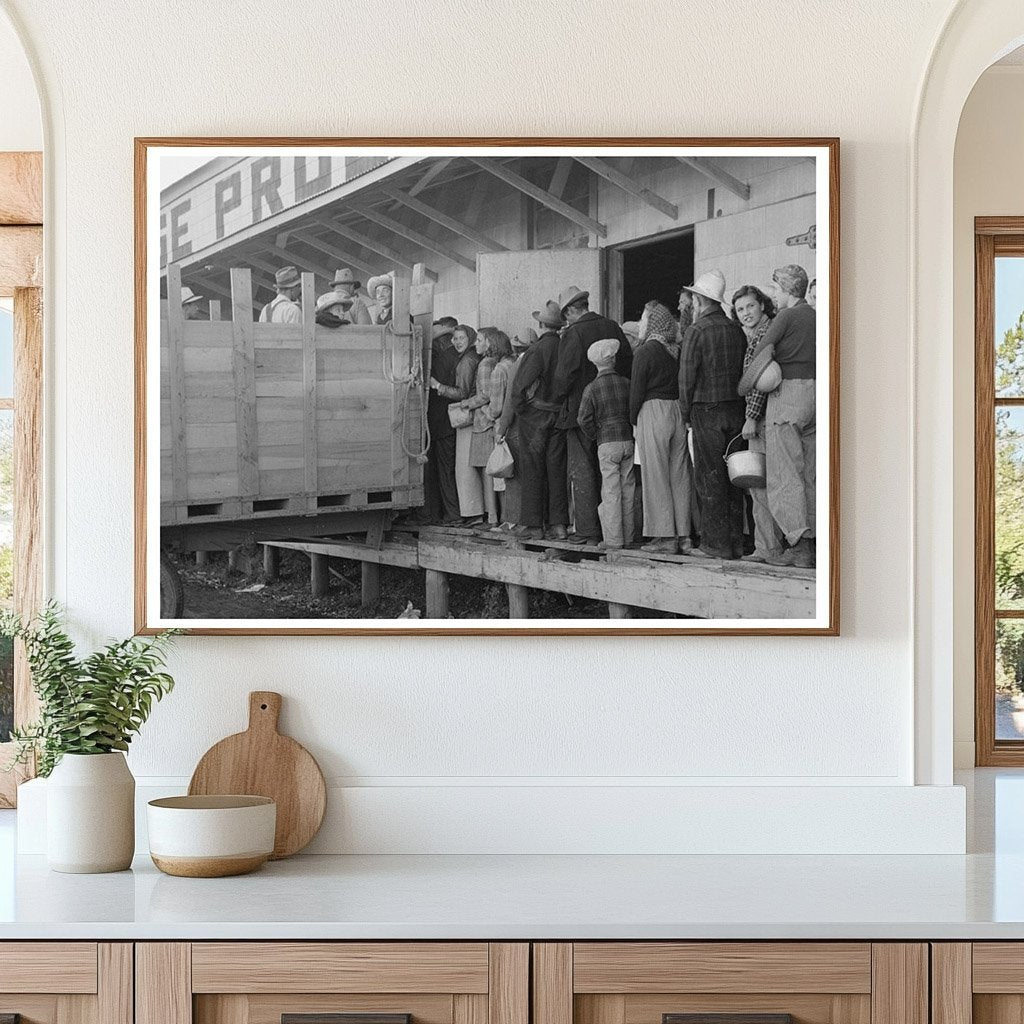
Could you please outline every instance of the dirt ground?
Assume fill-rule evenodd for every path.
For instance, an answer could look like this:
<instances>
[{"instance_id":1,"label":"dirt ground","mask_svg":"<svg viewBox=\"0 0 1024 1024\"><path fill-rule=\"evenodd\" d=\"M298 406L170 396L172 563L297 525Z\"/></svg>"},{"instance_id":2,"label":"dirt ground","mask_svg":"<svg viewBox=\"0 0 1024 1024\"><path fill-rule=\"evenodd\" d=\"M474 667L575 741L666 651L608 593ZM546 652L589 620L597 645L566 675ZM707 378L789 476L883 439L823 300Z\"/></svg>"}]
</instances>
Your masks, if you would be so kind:
<instances>
[{"instance_id":1,"label":"dirt ground","mask_svg":"<svg viewBox=\"0 0 1024 1024\"><path fill-rule=\"evenodd\" d=\"M330 559L331 589L326 598L314 599L310 594L308 557L298 552L282 551L279 578L271 583L265 580L261 568L254 567L247 573L228 569L226 553L211 553L206 567L196 567L194 556L183 556L176 562L185 589L185 618L283 618L375 618L422 617L424 613L424 572L381 565L380 578L381 599L368 609L360 607L361 567L355 561ZM505 586L454 575L450 577L449 618L507 618L509 611ZM608 615L606 603L531 589L529 603L530 618L606 619Z\"/></svg>"}]
</instances>

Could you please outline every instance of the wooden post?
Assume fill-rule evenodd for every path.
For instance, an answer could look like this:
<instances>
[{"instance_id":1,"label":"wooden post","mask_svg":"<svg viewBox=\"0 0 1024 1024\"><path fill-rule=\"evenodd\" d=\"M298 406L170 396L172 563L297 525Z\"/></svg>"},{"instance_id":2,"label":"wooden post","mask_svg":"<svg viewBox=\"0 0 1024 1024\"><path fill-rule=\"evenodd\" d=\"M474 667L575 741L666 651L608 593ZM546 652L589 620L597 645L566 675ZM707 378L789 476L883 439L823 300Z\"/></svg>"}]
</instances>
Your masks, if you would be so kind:
<instances>
[{"instance_id":1,"label":"wooden post","mask_svg":"<svg viewBox=\"0 0 1024 1024\"><path fill-rule=\"evenodd\" d=\"M188 479L186 440L184 382L185 376L183 349L185 328L181 305L181 278L180 265L171 263L167 266L168 362L167 378L170 383L170 398L169 403L172 453L172 486L170 498L176 503L183 504L188 500Z\"/></svg>"},{"instance_id":2,"label":"wooden post","mask_svg":"<svg viewBox=\"0 0 1024 1024\"><path fill-rule=\"evenodd\" d=\"M608 612L609 618L620 619L624 619L631 618L631 613L630 606L608 601Z\"/></svg>"},{"instance_id":3,"label":"wooden post","mask_svg":"<svg viewBox=\"0 0 1024 1024\"><path fill-rule=\"evenodd\" d=\"M204 550L199 550L195 552L195 565L198 567L204 567L208 565L208 552Z\"/></svg>"},{"instance_id":4,"label":"wooden post","mask_svg":"<svg viewBox=\"0 0 1024 1024\"><path fill-rule=\"evenodd\" d=\"M361 589L361 603L363 607L369 607L379 600L380 594L380 566L376 563L365 561L361 563L362 576Z\"/></svg>"},{"instance_id":5,"label":"wooden post","mask_svg":"<svg viewBox=\"0 0 1024 1024\"><path fill-rule=\"evenodd\" d=\"M506 585L509 605L509 618L522 619L529 618L528 597L529 588L521 585L510 583Z\"/></svg>"},{"instance_id":6,"label":"wooden post","mask_svg":"<svg viewBox=\"0 0 1024 1024\"><path fill-rule=\"evenodd\" d=\"M221 301L212 299L209 302L209 320L212 322L219 322L221 319Z\"/></svg>"},{"instance_id":7,"label":"wooden post","mask_svg":"<svg viewBox=\"0 0 1024 1024\"><path fill-rule=\"evenodd\" d=\"M302 343L304 487L308 512L315 512L317 508L318 484L318 444L317 423L318 387L316 365L315 281L313 273L303 273L301 277Z\"/></svg>"},{"instance_id":8,"label":"wooden post","mask_svg":"<svg viewBox=\"0 0 1024 1024\"><path fill-rule=\"evenodd\" d=\"M270 545L264 545L263 550L264 574L267 580L275 580L279 578L280 564L280 549Z\"/></svg>"},{"instance_id":9,"label":"wooden post","mask_svg":"<svg viewBox=\"0 0 1024 1024\"><path fill-rule=\"evenodd\" d=\"M436 570L426 569L426 618L448 618L448 602L449 592L448 577L446 573Z\"/></svg>"},{"instance_id":10,"label":"wooden post","mask_svg":"<svg viewBox=\"0 0 1024 1024\"><path fill-rule=\"evenodd\" d=\"M238 570L240 566L240 562L241 548L234 548L228 551L228 566L229 570Z\"/></svg>"},{"instance_id":11,"label":"wooden post","mask_svg":"<svg viewBox=\"0 0 1024 1024\"><path fill-rule=\"evenodd\" d=\"M310 555L311 581L311 593L314 598L321 598L327 595L329 587L328 555L314 553Z\"/></svg>"},{"instance_id":12,"label":"wooden post","mask_svg":"<svg viewBox=\"0 0 1024 1024\"><path fill-rule=\"evenodd\" d=\"M243 498L255 498L259 490L258 448L255 382L255 348L251 276L249 268L232 268L230 272L232 299L233 343L232 365L236 402L236 410L238 494Z\"/></svg>"}]
</instances>

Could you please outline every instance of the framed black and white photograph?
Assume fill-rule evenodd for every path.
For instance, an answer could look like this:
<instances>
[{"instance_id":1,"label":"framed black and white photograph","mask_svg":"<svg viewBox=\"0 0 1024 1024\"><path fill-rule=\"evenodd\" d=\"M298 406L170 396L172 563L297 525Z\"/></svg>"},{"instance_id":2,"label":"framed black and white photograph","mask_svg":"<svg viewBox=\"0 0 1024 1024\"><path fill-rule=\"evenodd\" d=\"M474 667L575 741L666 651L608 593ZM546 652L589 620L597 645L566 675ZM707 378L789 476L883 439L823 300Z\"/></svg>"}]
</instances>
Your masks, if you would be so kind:
<instances>
[{"instance_id":1,"label":"framed black and white photograph","mask_svg":"<svg viewBox=\"0 0 1024 1024\"><path fill-rule=\"evenodd\" d=\"M839 629L838 322L838 139L136 139L136 626L141 633L177 626L201 633L837 634Z\"/></svg>"}]
</instances>

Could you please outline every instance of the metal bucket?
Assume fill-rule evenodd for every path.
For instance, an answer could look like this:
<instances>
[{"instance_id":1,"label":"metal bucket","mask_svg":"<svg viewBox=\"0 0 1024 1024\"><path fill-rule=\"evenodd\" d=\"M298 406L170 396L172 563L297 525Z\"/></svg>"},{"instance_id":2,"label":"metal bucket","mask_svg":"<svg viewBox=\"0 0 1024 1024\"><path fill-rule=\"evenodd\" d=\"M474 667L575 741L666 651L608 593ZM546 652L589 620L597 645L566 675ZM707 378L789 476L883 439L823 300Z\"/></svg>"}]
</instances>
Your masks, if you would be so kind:
<instances>
[{"instance_id":1,"label":"metal bucket","mask_svg":"<svg viewBox=\"0 0 1024 1024\"><path fill-rule=\"evenodd\" d=\"M742 489L764 489L766 485L766 457L764 453L747 450L730 453L733 444L743 436L739 434L728 443L724 459L727 466L730 482L735 486Z\"/></svg>"}]
</instances>

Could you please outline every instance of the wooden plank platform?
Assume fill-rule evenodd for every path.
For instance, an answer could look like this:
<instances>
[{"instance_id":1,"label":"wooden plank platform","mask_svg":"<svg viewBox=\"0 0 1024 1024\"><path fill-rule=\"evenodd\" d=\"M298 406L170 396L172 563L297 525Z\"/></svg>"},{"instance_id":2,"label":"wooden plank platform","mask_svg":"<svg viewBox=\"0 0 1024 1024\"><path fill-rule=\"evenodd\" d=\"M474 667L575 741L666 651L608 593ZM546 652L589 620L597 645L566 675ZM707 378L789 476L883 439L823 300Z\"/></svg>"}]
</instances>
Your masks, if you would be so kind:
<instances>
[{"instance_id":1,"label":"wooden plank platform","mask_svg":"<svg viewBox=\"0 0 1024 1024\"><path fill-rule=\"evenodd\" d=\"M314 561L333 556L371 564L426 570L427 618L447 615L447 576L454 574L507 585L511 618L525 618L527 588L557 592L608 603L610 618L628 617L631 609L646 609L699 618L732 619L811 619L815 611L815 572L736 561L699 560L686 556L655 555L637 550L609 550L560 542L526 541L505 534L479 535L466 528L400 526L387 534L379 546L351 537L321 537L314 540L291 539L263 541L266 548L300 550Z\"/></svg>"},{"instance_id":2,"label":"wooden plank platform","mask_svg":"<svg viewBox=\"0 0 1024 1024\"><path fill-rule=\"evenodd\" d=\"M317 554L340 558L345 558L378 565L387 565L414 569L419 568L417 544L398 540L384 541L380 548L373 548L362 542L349 539L319 538L315 541L287 540L262 542L265 548L298 550L310 554Z\"/></svg>"}]
</instances>

